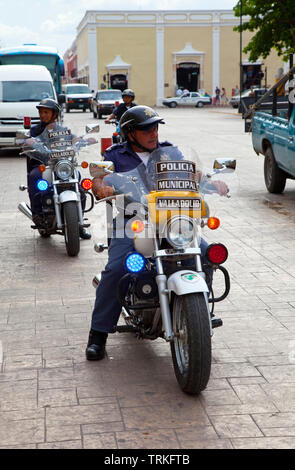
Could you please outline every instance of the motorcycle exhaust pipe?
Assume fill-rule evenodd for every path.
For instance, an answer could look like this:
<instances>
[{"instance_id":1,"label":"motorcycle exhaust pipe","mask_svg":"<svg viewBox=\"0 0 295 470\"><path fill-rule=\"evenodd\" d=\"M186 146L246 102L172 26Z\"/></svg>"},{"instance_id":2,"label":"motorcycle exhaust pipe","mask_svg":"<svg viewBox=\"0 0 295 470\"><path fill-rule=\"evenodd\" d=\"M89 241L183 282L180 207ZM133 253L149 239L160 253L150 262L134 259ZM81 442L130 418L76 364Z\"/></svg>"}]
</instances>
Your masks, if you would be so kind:
<instances>
[{"instance_id":1,"label":"motorcycle exhaust pipe","mask_svg":"<svg viewBox=\"0 0 295 470\"><path fill-rule=\"evenodd\" d=\"M31 210L27 205L25 202L21 202L18 206L19 211L23 213L25 215L31 220L32 220L32 214Z\"/></svg>"}]
</instances>

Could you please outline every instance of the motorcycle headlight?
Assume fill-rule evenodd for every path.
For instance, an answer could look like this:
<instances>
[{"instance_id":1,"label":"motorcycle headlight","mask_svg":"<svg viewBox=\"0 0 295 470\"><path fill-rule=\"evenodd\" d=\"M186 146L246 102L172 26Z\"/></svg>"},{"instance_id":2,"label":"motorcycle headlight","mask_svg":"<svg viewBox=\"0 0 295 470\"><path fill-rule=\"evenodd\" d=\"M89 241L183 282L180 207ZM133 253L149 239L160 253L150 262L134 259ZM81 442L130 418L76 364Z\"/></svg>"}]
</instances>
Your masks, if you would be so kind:
<instances>
[{"instance_id":1,"label":"motorcycle headlight","mask_svg":"<svg viewBox=\"0 0 295 470\"><path fill-rule=\"evenodd\" d=\"M190 245L193 240L195 232L194 225L191 219L182 217L177 217L170 222L167 228L167 240L173 247L178 248L184 248Z\"/></svg>"},{"instance_id":2,"label":"motorcycle headlight","mask_svg":"<svg viewBox=\"0 0 295 470\"><path fill-rule=\"evenodd\" d=\"M69 179L72 176L73 172L73 167L71 163L69 161L65 160L62 160L58 162L55 167L55 171L59 179L65 180Z\"/></svg>"}]
</instances>

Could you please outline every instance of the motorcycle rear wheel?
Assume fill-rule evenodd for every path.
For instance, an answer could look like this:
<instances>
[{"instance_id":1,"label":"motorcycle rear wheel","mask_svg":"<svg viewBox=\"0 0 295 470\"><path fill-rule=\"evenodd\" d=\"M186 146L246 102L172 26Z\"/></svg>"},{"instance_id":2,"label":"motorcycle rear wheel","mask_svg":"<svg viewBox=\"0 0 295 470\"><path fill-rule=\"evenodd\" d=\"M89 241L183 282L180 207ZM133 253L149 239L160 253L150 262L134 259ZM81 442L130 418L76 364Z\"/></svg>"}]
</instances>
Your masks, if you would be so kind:
<instances>
[{"instance_id":1,"label":"motorcycle rear wheel","mask_svg":"<svg viewBox=\"0 0 295 470\"><path fill-rule=\"evenodd\" d=\"M264 177L265 183L267 190L271 193L275 193L279 194L283 192L285 188L286 182L286 174L278 166L275 159L272 148L270 146L265 150L264 171Z\"/></svg>"},{"instance_id":2,"label":"motorcycle rear wheel","mask_svg":"<svg viewBox=\"0 0 295 470\"><path fill-rule=\"evenodd\" d=\"M208 311L203 293L195 293L181 296L175 296L172 315L173 331L177 334L170 345L174 369L177 380L182 390L186 393L196 395L206 388L210 376L211 368L211 338Z\"/></svg>"},{"instance_id":3,"label":"motorcycle rear wheel","mask_svg":"<svg viewBox=\"0 0 295 470\"><path fill-rule=\"evenodd\" d=\"M80 250L79 222L77 207L76 203L72 201L68 201L63 204L64 228L64 235L67 253L71 257L77 256Z\"/></svg>"}]
</instances>

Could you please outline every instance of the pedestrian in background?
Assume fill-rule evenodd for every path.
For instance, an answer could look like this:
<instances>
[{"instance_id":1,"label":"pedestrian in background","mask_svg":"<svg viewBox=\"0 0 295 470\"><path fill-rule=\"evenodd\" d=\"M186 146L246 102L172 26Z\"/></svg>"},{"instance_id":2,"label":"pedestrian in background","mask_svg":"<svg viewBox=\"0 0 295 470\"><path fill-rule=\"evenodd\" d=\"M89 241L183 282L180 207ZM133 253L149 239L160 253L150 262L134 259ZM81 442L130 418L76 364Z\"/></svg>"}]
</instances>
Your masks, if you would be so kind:
<instances>
[{"instance_id":1,"label":"pedestrian in background","mask_svg":"<svg viewBox=\"0 0 295 470\"><path fill-rule=\"evenodd\" d=\"M218 86L216 86L215 93L215 102L214 104L218 105L216 106L220 105L220 90Z\"/></svg>"},{"instance_id":2,"label":"pedestrian in background","mask_svg":"<svg viewBox=\"0 0 295 470\"><path fill-rule=\"evenodd\" d=\"M228 100L227 95L226 97L226 92L225 88L222 88L222 90L220 98L221 105L224 106L227 104Z\"/></svg>"}]
</instances>

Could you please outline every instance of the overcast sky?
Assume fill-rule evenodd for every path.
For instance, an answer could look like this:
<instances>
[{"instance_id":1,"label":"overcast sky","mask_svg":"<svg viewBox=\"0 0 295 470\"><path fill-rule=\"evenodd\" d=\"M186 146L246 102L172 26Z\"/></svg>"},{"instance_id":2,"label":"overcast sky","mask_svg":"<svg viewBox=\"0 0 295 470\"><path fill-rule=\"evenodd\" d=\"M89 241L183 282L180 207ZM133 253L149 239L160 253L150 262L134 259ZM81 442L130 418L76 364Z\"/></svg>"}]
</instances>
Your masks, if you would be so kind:
<instances>
[{"instance_id":1,"label":"overcast sky","mask_svg":"<svg viewBox=\"0 0 295 470\"><path fill-rule=\"evenodd\" d=\"M40 45L44 45L57 47L62 55L72 43L76 36L76 28L87 10L154 10L158 9L165 10L189 10L232 9L237 4L238 0L160 0L124 0L110 0L107 2L104 0L48 0L44 1L36 0L31 0L27 1L21 0L0 0L0 47L18 46L24 43L36 43Z\"/></svg>"}]
</instances>

